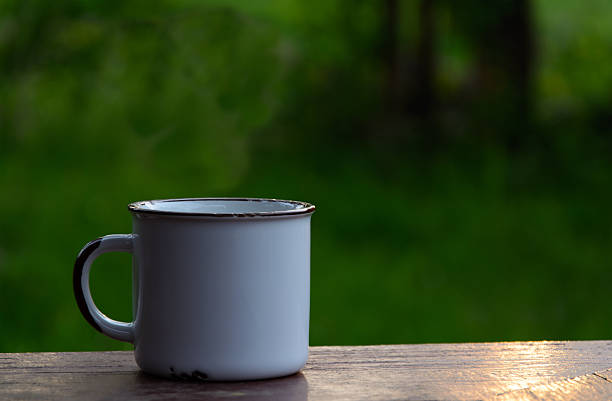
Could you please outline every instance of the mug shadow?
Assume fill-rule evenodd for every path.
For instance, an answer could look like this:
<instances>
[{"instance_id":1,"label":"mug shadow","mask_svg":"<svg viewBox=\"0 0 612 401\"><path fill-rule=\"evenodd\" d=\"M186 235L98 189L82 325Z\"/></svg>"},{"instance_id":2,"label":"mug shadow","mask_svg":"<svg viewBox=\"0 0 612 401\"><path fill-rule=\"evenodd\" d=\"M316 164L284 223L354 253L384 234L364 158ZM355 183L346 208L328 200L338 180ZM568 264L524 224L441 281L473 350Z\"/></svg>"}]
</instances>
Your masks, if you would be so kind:
<instances>
[{"instance_id":1,"label":"mug shadow","mask_svg":"<svg viewBox=\"0 0 612 401\"><path fill-rule=\"evenodd\" d=\"M188 380L175 380L162 378L139 371L132 378L132 383L124 388L129 391L129 398L137 398L155 395L167 399L172 399L180 397L189 399L224 400L235 398L254 400L287 400L304 401L308 399L308 382L305 376L300 372L289 376L272 379L235 382L223 382Z\"/></svg>"}]
</instances>

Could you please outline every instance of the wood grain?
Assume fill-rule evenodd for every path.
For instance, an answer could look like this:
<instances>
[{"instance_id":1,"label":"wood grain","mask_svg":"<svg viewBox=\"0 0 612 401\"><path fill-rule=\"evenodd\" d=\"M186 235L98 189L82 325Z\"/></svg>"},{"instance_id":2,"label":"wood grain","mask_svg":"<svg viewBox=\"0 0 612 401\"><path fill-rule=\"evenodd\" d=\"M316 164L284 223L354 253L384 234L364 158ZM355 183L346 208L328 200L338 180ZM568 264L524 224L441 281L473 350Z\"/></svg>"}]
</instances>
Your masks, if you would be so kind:
<instances>
[{"instance_id":1,"label":"wood grain","mask_svg":"<svg viewBox=\"0 0 612 401\"><path fill-rule=\"evenodd\" d=\"M496 399L500 401L507 400L608 400L612 400L612 383L607 380L597 373L593 373L573 378L555 381L525 389L510 392L499 395Z\"/></svg>"},{"instance_id":2,"label":"wood grain","mask_svg":"<svg viewBox=\"0 0 612 401\"><path fill-rule=\"evenodd\" d=\"M170 381L150 376L139 371L130 352L101 352L0 354L0 399L32 400L75 399L102 400L215 399L276 400L454 400L495 399L503 400L570 399L612 399L612 341L586 341L582 342L531 342L451 344L399 345L349 347L312 347L308 364L300 374L273 380L233 383L213 383Z\"/></svg>"}]
</instances>

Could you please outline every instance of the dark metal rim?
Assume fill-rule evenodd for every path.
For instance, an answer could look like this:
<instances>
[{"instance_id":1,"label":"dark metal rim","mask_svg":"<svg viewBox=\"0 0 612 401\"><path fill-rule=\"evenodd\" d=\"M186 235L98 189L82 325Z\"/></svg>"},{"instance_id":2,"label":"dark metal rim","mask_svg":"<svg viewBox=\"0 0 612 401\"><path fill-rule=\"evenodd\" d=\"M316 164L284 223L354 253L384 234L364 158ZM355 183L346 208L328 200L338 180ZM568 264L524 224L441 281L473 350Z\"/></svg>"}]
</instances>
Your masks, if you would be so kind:
<instances>
[{"instance_id":1,"label":"dark metal rim","mask_svg":"<svg viewBox=\"0 0 612 401\"><path fill-rule=\"evenodd\" d=\"M315 206L305 202L299 201L265 198L249 198L227 197L225 198L188 198L166 199L141 201L130 203L127 208L131 212L157 215L178 216L209 217L261 217L284 216L292 216L306 214L312 214L315 210ZM185 212L161 210L156 210L146 209L142 207L145 203L152 202L183 202L185 201L237 201L260 202L267 202L288 203L299 206L295 209L278 211L247 213L207 213Z\"/></svg>"},{"instance_id":2,"label":"dark metal rim","mask_svg":"<svg viewBox=\"0 0 612 401\"><path fill-rule=\"evenodd\" d=\"M98 238L90 242L80 251L75 262L73 273L73 289L76 301L80 311L88 323L93 327L100 332L102 332L101 328L95 320L86 303L81 281L86 261L101 244L102 242L102 238Z\"/></svg>"}]
</instances>

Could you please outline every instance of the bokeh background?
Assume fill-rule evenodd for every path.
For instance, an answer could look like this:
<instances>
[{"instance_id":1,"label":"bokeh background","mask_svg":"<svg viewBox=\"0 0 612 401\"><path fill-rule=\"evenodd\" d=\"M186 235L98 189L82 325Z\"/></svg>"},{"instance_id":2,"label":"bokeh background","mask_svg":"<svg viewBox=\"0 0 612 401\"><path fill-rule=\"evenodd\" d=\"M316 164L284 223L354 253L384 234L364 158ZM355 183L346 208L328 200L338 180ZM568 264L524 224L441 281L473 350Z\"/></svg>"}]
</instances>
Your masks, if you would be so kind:
<instances>
[{"instance_id":1,"label":"bokeh background","mask_svg":"<svg viewBox=\"0 0 612 401\"><path fill-rule=\"evenodd\" d=\"M108 339L88 326L73 301L71 278L75 255L86 242L103 234L131 232L128 202L172 197L245 196L305 200L318 205L312 223L311 345L611 338L612 238L612 3L606 0L573 1L567 0L379 0L290 0L58 1L4 0L0 6L0 352L129 349L129 345ZM101 257L92 270L93 295L102 310L115 319L131 320L131 256L114 254Z\"/></svg>"}]
</instances>

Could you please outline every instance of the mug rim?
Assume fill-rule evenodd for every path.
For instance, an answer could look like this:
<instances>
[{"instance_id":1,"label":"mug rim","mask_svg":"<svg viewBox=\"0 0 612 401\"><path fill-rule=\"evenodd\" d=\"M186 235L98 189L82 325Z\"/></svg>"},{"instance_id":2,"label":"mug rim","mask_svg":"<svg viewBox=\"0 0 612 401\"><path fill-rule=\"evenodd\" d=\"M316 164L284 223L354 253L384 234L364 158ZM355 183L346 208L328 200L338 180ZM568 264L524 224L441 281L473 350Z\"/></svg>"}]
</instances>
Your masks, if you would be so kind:
<instances>
[{"instance_id":1,"label":"mug rim","mask_svg":"<svg viewBox=\"0 0 612 401\"><path fill-rule=\"evenodd\" d=\"M312 214L316 209L315 205L301 201L287 200L272 198L229 197L203 197L199 198L178 198L149 200L139 201L128 204L128 210L133 213L140 213L157 215L176 216L206 217L241 218L265 217L280 216L290 216ZM185 201L236 201L259 202L288 203L299 206L294 209L243 213L227 213L205 212L192 212L152 209L146 208L143 206L148 203L184 202Z\"/></svg>"}]
</instances>

